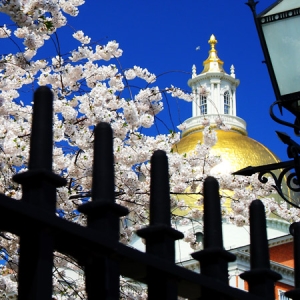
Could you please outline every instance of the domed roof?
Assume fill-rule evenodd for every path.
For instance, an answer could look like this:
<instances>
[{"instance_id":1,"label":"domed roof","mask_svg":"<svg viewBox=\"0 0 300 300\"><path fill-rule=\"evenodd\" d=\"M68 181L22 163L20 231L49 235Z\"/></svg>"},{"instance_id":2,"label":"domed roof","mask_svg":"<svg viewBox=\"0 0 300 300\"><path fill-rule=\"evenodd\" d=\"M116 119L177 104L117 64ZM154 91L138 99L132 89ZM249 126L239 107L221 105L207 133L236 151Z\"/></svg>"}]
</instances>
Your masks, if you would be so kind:
<instances>
[{"instance_id":1,"label":"domed roof","mask_svg":"<svg viewBox=\"0 0 300 300\"><path fill-rule=\"evenodd\" d=\"M221 162L211 170L215 173L224 174L229 174L249 166L257 166L281 162L280 159L270 150L262 144L240 132L232 130L228 131L217 129L215 129L217 134L217 143L212 148L210 152L213 155L221 157ZM174 148L178 153L183 154L193 150L199 142L203 143L203 134L201 126L198 131L193 131L193 132L183 136ZM182 194L177 196L177 200L184 200L189 209L186 211L181 211L177 210L172 213L178 215L185 215L193 208L199 208L195 203L199 196L198 194ZM220 194L226 198L223 207L227 209L231 210L231 197L233 192L229 190L220 190ZM281 201L280 195L274 193L273 197L279 201ZM290 192L286 190L286 187L282 187L285 193L290 194Z\"/></svg>"},{"instance_id":2,"label":"domed roof","mask_svg":"<svg viewBox=\"0 0 300 300\"><path fill-rule=\"evenodd\" d=\"M213 169L218 173L222 173L222 169L228 174L250 166L257 166L281 162L275 154L262 144L247 136L246 122L237 116L236 101L236 90L240 82L235 78L234 67L231 65L231 75L227 74L223 68L224 62L219 59L216 48L217 40L213 34L207 43L210 45L209 56L203 63L204 67L203 71L197 75L195 64L192 68L192 78L187 82L192 89L194 97L192 104L192 116L184 121L182 137L176 146L176 151L182 154L186 153L195 149L197 144L203 140L203 134L204 124L210 124L210 127L215 129L217 134L217 143L211 148L211 155L220 156L223 162ZM227 131L219 129L227 128Z\"/></svg>"},{"instance_id":3,"label":"domed roof","mask_svg":"<svg viewBox=\"0 0 300 300\"><path fill-rule=\"evenodd\" d=\"M249 166L256 166L280 162L280 160L275 154L262 144L247 136L235 131L216 130L218 142L211 148L211 154L222 157L222 163L218 166L216 166L220 172L222 172L222 168L227 171L233 172ZM196 148L197 143L202 142L203 134L201 130L199 130L184 136L182 138L176 146L176 150L181 154L186 153Z\"/></svg>"}]
</instances>

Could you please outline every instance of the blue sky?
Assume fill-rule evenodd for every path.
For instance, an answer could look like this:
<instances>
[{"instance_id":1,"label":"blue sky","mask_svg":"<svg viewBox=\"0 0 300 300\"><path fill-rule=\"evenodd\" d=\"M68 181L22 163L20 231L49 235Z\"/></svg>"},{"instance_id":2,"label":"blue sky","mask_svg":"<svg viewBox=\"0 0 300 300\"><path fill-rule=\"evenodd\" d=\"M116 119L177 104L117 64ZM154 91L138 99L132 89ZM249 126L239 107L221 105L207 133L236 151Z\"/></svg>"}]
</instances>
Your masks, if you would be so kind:
<instances>
[{"instance_id":1,"label":"blue sky","mask_svg":"<svg viewBox=\"0 0 300 300\"><path fill-rule=\"evenodd\" d=\"M172 84L188 90L187 81L190 77L191 68L194 63L199 73L202 69L202 62L207 58L209 47L207 42L211 34L215 35L218 41L217 48L219 57L224 61L224 70L230 74L230 66L234 64L236 76L241 82L237 90L237 115L246 120L249 136L264 144L283 160L287 159L286 146L280 142L276 135L275 130L287 132L291 137L297 141L292 129L277 124L269 117L269 106L275 99L266 66L262 63L264 59L250 9L245 4L246 0L122 0L112 1L88 1L81 7L79 17L68 19L71 27L58 31L62 52L66 53L78 45L67 39L66 34L81 29L99 43L104 44L111 40L117 40L124 52L120 59L123 69L137 65L146 68L157 75L174 70L183 71L169 73L159 78L157 83L161 87L166 87ZM191 116L191 104L182 104L178 106L176 102L170 98L169 103L173 121L177 125L185 119ZM0 54L5 53L14 46L2 38L0 42ZM274 2L274 0L261 0L257 7L259 13ZM50 55L55 51L50 41L41 55ZM0 24L5 19L0 13ZM196 46L200 46L200 50L196 51ZM292 117L283 116L293 121Z\"/></svg>"}]
</instances>

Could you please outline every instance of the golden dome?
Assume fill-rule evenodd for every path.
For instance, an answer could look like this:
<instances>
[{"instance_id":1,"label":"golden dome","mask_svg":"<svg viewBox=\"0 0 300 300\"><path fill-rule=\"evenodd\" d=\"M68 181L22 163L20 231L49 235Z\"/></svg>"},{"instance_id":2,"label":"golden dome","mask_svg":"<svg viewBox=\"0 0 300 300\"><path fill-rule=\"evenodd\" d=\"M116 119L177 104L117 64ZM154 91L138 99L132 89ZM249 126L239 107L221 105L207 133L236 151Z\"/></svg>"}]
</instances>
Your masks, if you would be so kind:
<instances>
[{"instance_id":1,"label":"golden dome","mask_svg":"<svg viewBox=\"0 0 300 300\"><path fill-rule=\"evenodd\" d=\"M211 149L212 155L221 156L222 160L220 167L223 166L227 171L234 172L248 166L256 166L280 162L279 158L266 147L260 143L240 133L233 131L216 130L218 142ZM197 131L185 136L184 136L176 146L176 151L181 154L186 153L194 149L199 141L202 142L203 136L202 131Z\"/></svg>"},{"instance_id":2,"label":"golden dome","mask_svg":"<svg viewBox=\"0 0 300 300\"><path fill-rule=\"evenodd\" d=\"M268 164L277 163L281 161L279 159L275 154L262 144L247 136L245 131L226 131L218 129L215 129L217 134L217 143L211 148L211 154L217 156L221 156L222 162L214 167L214 172L219 173L232 173L248 166L258 166ZM181 154L187 153L195 149L196 146L199 142L203 142L203 138L202 125L198 131L193 130L193 132L184 135L174 148L174 150ZM187 211L181 211L177 209L172 213L183 216L187 214L191 208L199 208L195 203L199 198L199 194L182 194L177 196L177 200L184 200L189 209ZM224 204L224 208L231 210L231 202L230 198L233 192L228 190L220 190L220 194L227 198ZM280 201L282 199L275 193L274 198Z\"/></svg>"}]
</instances>

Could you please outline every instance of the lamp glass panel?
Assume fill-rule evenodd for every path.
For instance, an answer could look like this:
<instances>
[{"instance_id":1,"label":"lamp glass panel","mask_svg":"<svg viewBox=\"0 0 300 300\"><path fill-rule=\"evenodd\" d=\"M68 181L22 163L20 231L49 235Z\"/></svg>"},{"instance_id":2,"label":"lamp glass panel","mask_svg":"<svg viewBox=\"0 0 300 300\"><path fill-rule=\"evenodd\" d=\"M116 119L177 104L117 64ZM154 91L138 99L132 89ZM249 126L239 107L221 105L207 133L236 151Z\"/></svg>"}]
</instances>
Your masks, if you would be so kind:
<instances>
[{"instance_id":1,"label":"lamp glass panel","mask_svg":"<svg viewBox=\"0 0 300 300\"><path fill-rule=\"evenodd\" d=\"M266 13L263 15L266 16L282 12L290 10L292 10L299 7L299 0L280 0L282 1L278 1L277 5L276 5Z\"/></svg>"},{"instance_id":2,"label":"lamp glass panel","mask_svg":"<svg viewBox=\"0 0 300 300\"><path fill-rule=\"evenodd\" d=\"M264 24L262 26L263 31L277 82L281 95L285 95L300 91L300 16L296 16Z\"/></svg>"}]
</instances>

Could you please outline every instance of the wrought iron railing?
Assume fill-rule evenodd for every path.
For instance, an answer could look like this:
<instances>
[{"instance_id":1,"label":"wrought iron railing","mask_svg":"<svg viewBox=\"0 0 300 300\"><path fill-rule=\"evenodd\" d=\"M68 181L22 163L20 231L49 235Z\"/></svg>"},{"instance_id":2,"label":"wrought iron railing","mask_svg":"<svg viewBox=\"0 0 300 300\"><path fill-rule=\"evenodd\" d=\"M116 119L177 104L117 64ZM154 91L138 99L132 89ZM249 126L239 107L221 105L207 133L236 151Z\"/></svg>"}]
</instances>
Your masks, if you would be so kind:
<instances>
[{"instance_id":1,"label":"wrought iron railing","mask_svg":"<svg viewBox=\"0 0 300 300\"><path fill-rule=\"evenodd\" d=\"M179 296L190 299L234 299L251 300L274 299L274 284L281 276L270 270L264 208L262 203L258 200L253 201L250 211L251 233L251 269L241 276L248 281L249 292L230 287L228 283L228 262L235 260L235 256L224 249L223 244L218 181L212 177L208 177L204 184L204 249L191 255L200 262L201 274L190 271L175 264L175 240L182 238L182 234L171 227L168 166L167 155L162 151L157 151L153 154L151 165L150 225L138 231L138 235L146 239L146 253L141 252L119 242L119 218L127 214L127 209L115 203L114 188L113 136L110 126L105 123L98 124L95 129L92 201L81 206L78 210L87 215L87 227L81 226L56 216L56 188L65 184L65 180L52 172L52 92L46 87L41 87L35 92L29 167L28 171L15 176L14 180L22 185L23 197L19 202L0 194L0 230L10 232L20 236L20 253L18 277L18 300L52 300L53 251L57 251L72 256L84 268L86 280L86 290L89 300L98 299L119 299L119 279L121 275L140 282L148 286L148 299L176 300Z\"/></svg>"}]
</instances>

